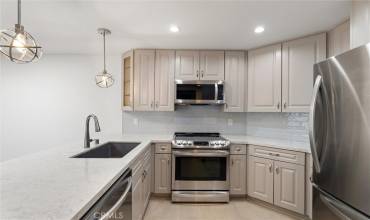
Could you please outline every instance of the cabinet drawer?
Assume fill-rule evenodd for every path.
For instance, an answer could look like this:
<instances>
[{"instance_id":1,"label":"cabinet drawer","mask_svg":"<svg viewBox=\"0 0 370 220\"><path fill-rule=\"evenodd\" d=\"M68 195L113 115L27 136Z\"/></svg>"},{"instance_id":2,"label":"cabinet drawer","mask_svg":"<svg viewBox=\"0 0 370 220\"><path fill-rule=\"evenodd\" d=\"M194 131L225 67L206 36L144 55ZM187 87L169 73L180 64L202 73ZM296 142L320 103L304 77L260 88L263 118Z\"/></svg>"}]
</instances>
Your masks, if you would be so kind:
<instances>
[{"instance_id":1,"label":"cabinet drawer","mask_svg":"<svg viewBox=\"0 0 370 220\"><path fill-rule=\"evenodd\" d=\"M246 145L234 145L234 144L230 146L230 153L233 154L237 154L235 155L242 154L246 154L247 150L246 149Z\"/></svg>"},{"instance_id":2,"label":"cabinet drawer","mask_svg":"<svg viewBox=\"0 0 370 220\"><path fill-rule=\"evenodd\" d=\"M171 153L171 144L169 143L157 143L155 146L155 153Z\"/></svg>"},{"instance_id":3,"label":"cabinet drawer","mask_svg":"<svg viewBox=\"0 0 370 220\"><path fill-rule=\"evenodd\" d=\"M287 150L278 149L274 148L259 146L253 145L249 145L248 148L248 154L253 156L260 157L277 160L281 161L286 162L304 165L305 163L305 154L306 153Z\"/></svg>"}]
</instances>

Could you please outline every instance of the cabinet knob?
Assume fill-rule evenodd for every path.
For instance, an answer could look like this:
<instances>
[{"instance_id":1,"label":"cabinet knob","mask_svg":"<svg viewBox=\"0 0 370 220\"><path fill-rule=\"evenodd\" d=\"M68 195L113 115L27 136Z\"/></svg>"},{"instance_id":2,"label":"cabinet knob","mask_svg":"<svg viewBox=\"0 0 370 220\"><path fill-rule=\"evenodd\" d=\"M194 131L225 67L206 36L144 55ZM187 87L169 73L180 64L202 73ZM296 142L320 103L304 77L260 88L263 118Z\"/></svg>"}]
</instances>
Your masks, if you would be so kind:
<instances>
[{"instance_id":1,"label":"cabinet knob","mask_svg":"<svg viewBox=\"0 0 370 220\"><path fill-rule=\"evenodd\" d=\"M284 102L284 109L288 108L287 107L287 104L285 100Z\"/></svg>"},{"instance_id":2,"label":"cabinet knob","mask_svg":"<svg viewBox=\"0 0 370 220\"><path fill-rule=\"evenodd\" d=\"M199 75L199 70L197 70L196 72L196 76L198 79Z\"/></svg>"},{"instance_id":3,"label":"cabinet knob","mask_svg":"<svg viewBox=\"0 0 370 220\"><path fill-rule=\"evenodd\" d=\"M158 100L155 105L156 105L156 108L158 108L159 104L158 105Z\"/></svg>"},{"instance_id":4,"label":"cabinet knob","mask_svg":"<svg viewBox=\"0 0 370 220\"><path fill-rule=\"evenodd\" d=\"M275 169L276 174L279 174L279 168L278 165Z\"/></svg>"},{"instance_id":5,"label":"cabinet knob","mask_svg":"<svg viewBox=\"0 0 370 220\"><path fill-rule=\"evenodd\" d=\"M202 79L204 76L204 71L202 69L201 74Z\"/></svg>"},{"instance_id":6,"label":"cabinet knob","mask_svg":"<svg viewBox=\"0 0 370 220\"><path fill-rule=\"evenodd\" d=\"M277 105L277 109L280 109L280 102L278 102Z\"/></svg>"},{"instance_id":7,"label":"cabinet knob","mask_svg":"<svg viewBox=\"0 0 370 220\"><path fill-rule=\"evenodd\" d=\"M232 158L231 163L232 167L234 164L234 160Z\"/></svg>"},{"instance_id":8,"label":"cabinet knob","mask_svg":"<svg viewBox=\"0 0 370 220\"><path fill-rule=\"evenodd\" d=\"M272 164L269 164L269 171L271 174L272 170Z\"/></svg>"}]
</instances>

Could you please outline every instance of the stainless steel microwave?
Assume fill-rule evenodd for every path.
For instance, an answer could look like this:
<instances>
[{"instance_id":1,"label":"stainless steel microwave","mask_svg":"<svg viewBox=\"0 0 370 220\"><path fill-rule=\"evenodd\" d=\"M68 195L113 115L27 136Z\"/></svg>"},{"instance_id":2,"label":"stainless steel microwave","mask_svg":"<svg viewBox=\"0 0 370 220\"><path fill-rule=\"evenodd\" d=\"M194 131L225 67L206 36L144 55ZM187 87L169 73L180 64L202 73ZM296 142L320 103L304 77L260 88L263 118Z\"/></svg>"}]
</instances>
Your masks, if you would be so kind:
<instances>
[{"instance_id":1,"label":"stainless steel microwave","mask_svg":"<svg viewBox=\"0 0 370 220\"><path fill-rule=\"evenodd\" d=\"M205 104L225 104L224 95L224 81L218 80L185 80L187 81L179 80L175 80L176 86L176 95L175 104L196 104L200 105Z\"/></svg>"}]
</instances>

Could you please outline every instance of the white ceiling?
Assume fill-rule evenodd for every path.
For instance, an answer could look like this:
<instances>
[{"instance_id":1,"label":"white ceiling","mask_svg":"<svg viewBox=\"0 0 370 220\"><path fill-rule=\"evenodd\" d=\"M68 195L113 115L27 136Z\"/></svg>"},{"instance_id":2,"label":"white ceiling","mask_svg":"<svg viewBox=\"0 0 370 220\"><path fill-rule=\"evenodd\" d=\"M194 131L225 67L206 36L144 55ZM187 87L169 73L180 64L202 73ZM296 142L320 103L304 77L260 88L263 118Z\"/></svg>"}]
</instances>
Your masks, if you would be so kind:
<instances>
[{"instance_id":1,"label":"white ceiling","mask_svg":"<svg viewBox=\"0 0 370 220\"><path fill-rule=\"evenodd\" d=\"M119 54L131 48L185 48L220 49L247 49L327 30L349 18L351 1L218 1L111 1L61 0L57 1L45 0L23 0L22 5L22 20L26 30L32 34L44 48L45 53L63 53L92 54L101 53L102 45L100 37L95 30L99 27L106 27L112 30L112 35L107 38L107 52L113 54ZM1 0L1 29L13 27L16 22L16 0ZM254 34L254 28L258 25L265 25L265 33L258 35ZM169 32L170 24L177 24L181 32L174 34Z\"/></svg>"}]
</instances>

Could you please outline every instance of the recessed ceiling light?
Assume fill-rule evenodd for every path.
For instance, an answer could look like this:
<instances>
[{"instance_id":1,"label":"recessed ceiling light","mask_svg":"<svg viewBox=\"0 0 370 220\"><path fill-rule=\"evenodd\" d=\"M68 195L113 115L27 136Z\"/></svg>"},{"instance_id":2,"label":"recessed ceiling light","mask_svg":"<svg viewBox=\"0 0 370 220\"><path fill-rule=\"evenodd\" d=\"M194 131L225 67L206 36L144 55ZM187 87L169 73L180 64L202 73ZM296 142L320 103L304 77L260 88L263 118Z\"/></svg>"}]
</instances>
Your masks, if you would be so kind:
<instances>
[{"instance_id":1,"label":"recessed ceiling light","mask_svg":"<svg viewBox=\"0 0 370 220\"><path fill-rule=\"evenodd\" d=\"M254 31L254 32L258 34L264 32L264 27L262 26L257 26Z\"/></svg>"},{"instance_id":2,"label":"recessed ceiling light","mask_svg":"<svg viewBox=\"0 0 370 220\"><path fill-rule=\"evenodd\" d=\"M170 31L174 33L180 32L179 31L179 29L177 25L171 25L170 27Z\"/></svg>"}]
</instances>

